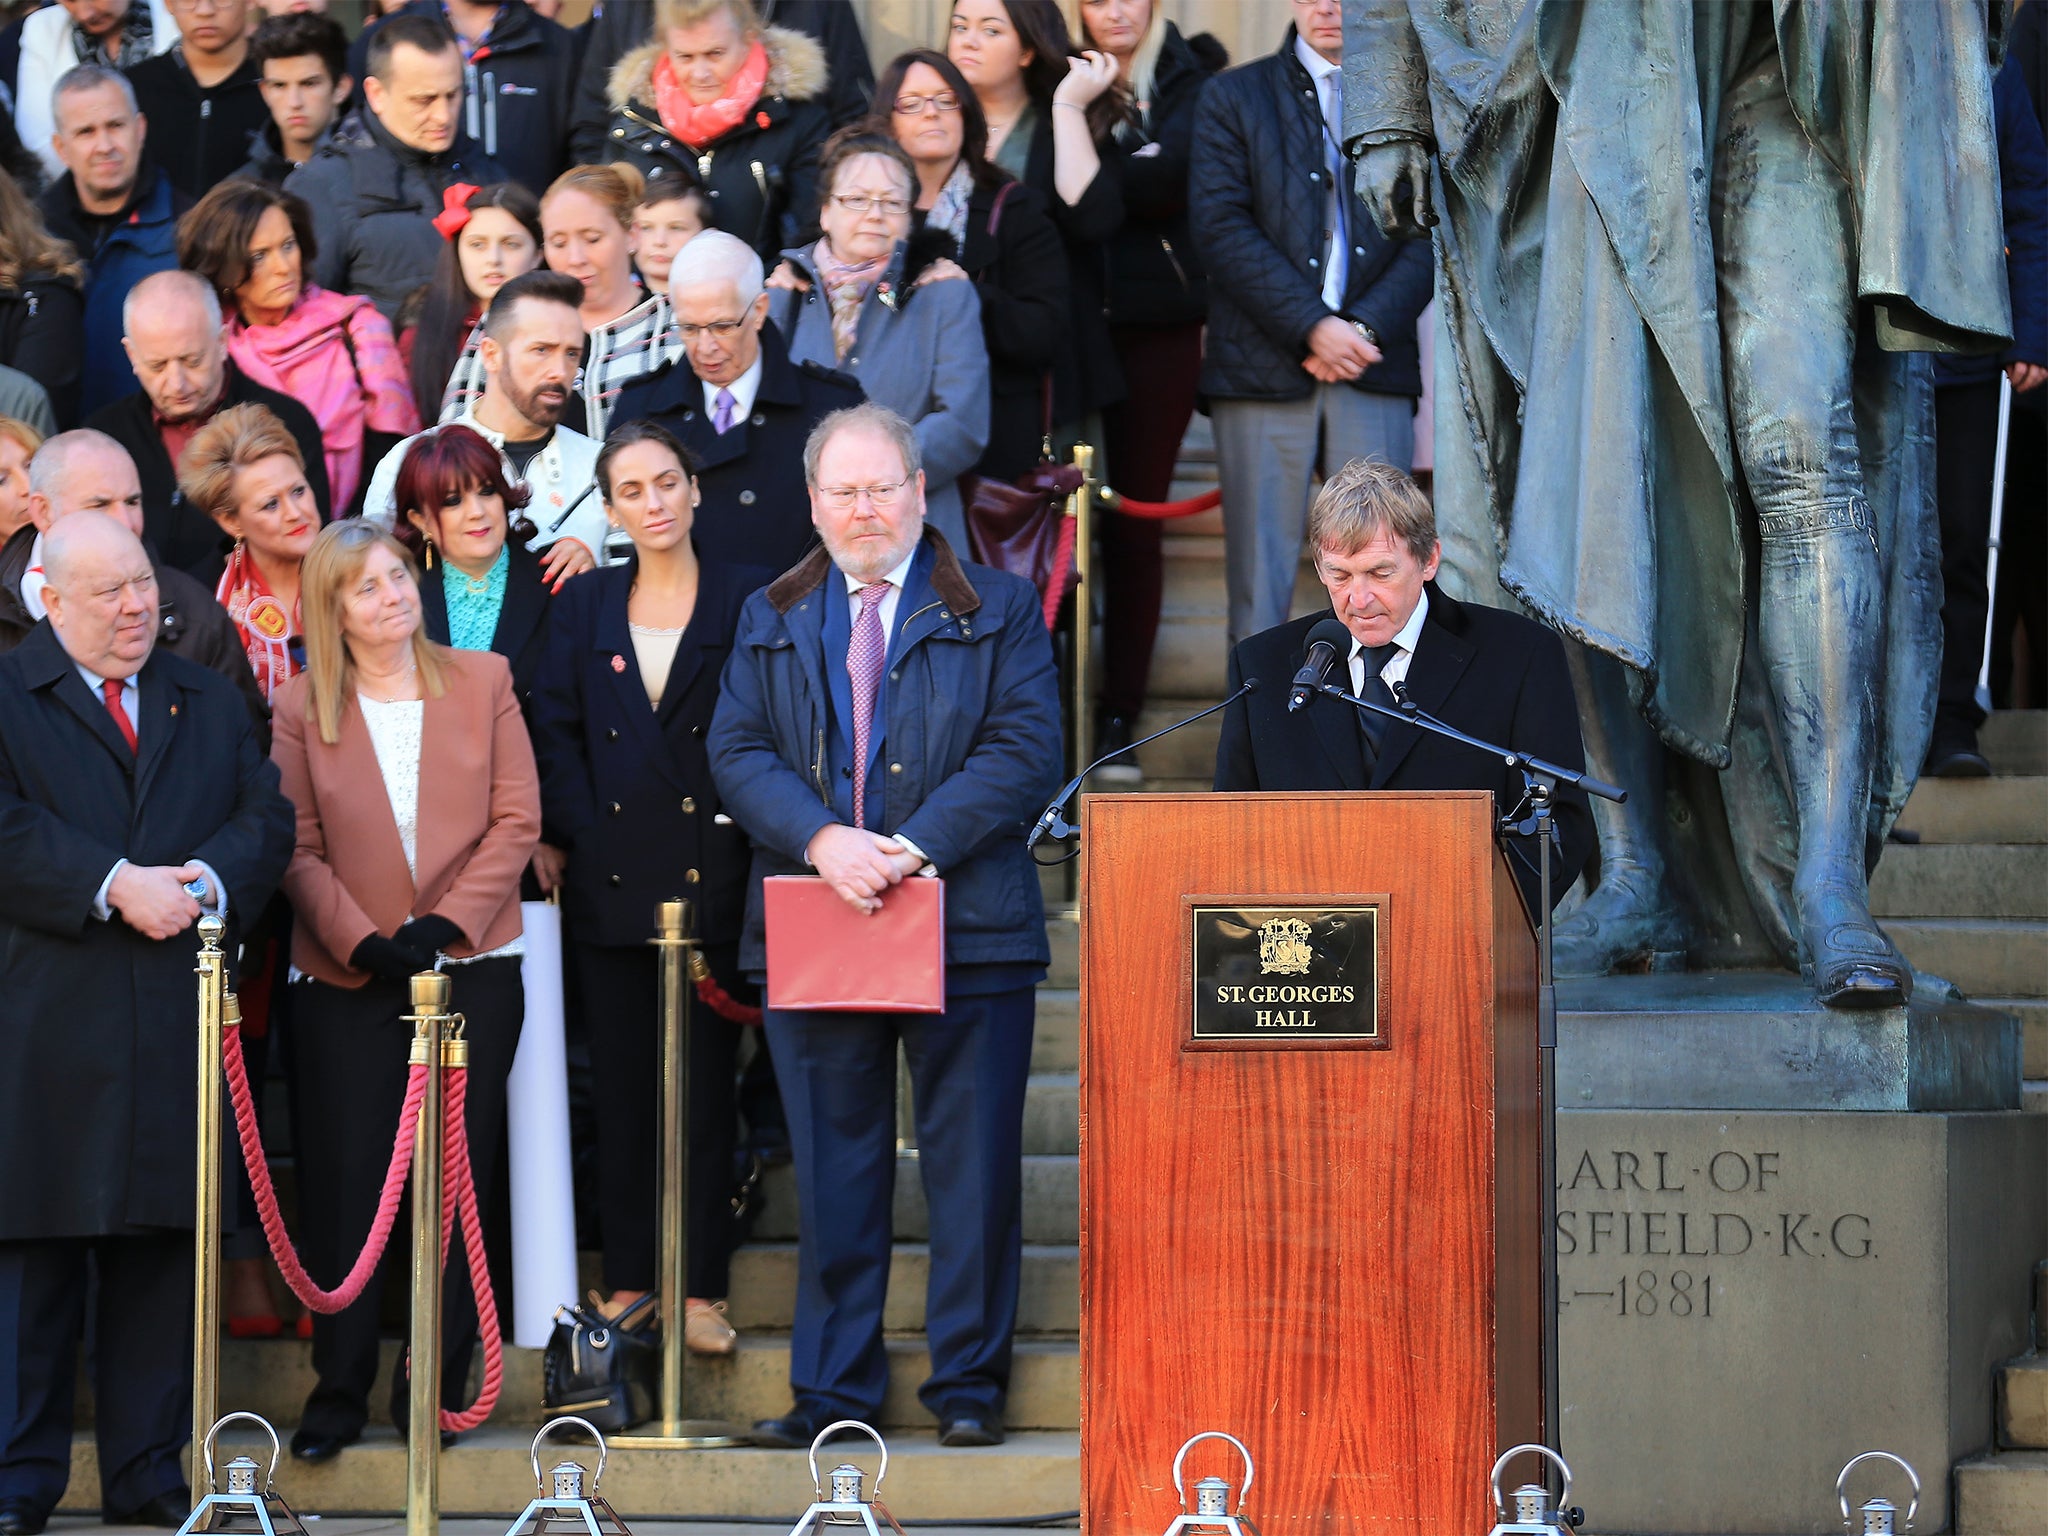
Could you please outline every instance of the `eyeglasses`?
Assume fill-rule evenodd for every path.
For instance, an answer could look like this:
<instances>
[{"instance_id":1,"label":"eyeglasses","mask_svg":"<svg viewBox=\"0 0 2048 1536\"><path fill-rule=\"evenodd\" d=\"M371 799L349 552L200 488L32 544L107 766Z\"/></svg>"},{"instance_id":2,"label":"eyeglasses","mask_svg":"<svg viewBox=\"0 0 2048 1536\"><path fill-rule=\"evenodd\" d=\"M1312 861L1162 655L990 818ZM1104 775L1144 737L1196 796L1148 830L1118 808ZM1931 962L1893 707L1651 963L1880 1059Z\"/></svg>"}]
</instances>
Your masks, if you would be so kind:
<instances>
[{"instance_id":1,"label":"eyeglasses","mask_svg":"<svg viewBox=\"0 0 2048 1536\"><path fill-rule=\"evenodd\" d=\"M960 110L960 101L957 95L951 92L939 92L927 95L905 94L895 98L893 105L896 115L915 116L922 115L928 105L941 114L950 114Z\"/></svg>"},{"instance_id":2,"label":"eyeglasses","mask_svg":"<svg viewBox=\"0 0 2048 1536\"><path fill-rule=\"evenodd\" d=\"M830 507L836 510L851 510L862 496L866 497L872 506L879 511L893 508L902 498L915 475L907 475L904 479L891 484L863 486L821 486L816 488L816 494Z\"/></svg>"},{"instance_id":3,"label":"eyeglasses","mask_svg":"<svg viewBox=\"0 0 2048 1536\"><path fill-rule=\"evenodd\" d=\"M835 195L830 199L850 213L857 215L867 214L871 208L887 217L896 217L905 214L911 205L907 199L893 197L871 198L863 194Z\"/></svg>"},{"instance_id":4,"label":"eyeglasses","mask_svg":"<svg viewBox=\"0 0 2048 1536\"><path fill-rule=\"evenodd\" d=\"M692 345L699 337L707 335L719 341L728 341L738 334L745 324L745 319L733 319L706 323L701 325L684 323L677 324L677 333L685 346Z\"/></svg>"}]
</instances>

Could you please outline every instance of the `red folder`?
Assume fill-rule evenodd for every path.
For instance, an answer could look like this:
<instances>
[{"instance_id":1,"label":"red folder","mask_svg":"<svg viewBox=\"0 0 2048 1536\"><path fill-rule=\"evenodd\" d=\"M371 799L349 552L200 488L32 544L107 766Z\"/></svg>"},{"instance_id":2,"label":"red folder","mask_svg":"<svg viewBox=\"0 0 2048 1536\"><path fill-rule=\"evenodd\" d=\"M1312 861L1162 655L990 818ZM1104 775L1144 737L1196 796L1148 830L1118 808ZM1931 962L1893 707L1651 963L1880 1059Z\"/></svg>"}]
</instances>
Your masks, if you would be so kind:
<instances>
[{"instance_id":1,"label":"red folder","mask_svg":"<svg viewBox=\"0 0 2048 1536\"><path fill-rule=\"evenodd\" d=\"M869 915L856 911L821 878L813 876L774 876L764 879L768 1009L940 1013L945 1008L944 921L944 880L911 876L882 894L880 910Z\"/></svg>"}]
</instances>

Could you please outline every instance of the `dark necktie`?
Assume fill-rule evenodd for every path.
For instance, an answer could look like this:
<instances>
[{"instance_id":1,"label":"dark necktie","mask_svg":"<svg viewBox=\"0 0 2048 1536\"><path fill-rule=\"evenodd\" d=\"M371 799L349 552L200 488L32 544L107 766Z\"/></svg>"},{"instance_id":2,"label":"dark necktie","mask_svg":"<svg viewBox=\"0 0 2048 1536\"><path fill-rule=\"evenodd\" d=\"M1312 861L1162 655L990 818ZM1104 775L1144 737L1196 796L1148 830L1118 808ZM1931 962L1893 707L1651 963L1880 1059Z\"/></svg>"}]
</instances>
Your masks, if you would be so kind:
<instances>
[{"instance_id":1,"label":"dark necktie","mask_svg":"<svg viewBox=\"0 0 2048 1536\"><path fill-rule=\"evenodd\" d=\"M865 785L876 695L884 661L886 646L879 614L880 605L891 589L889 582L877 582L859 589L861 607L853 626L847 659L853 709L854 762L853 767L853 825L865 826Z\"/></svg>"},{"instance_id":2,"label":"dark necktie","mask_svg":"<svg viewBox=\"0 0 2048 1536\"><path fill-rule=\"evenodd\" d=\"M1400 648L1396 644L1389 643L1385 645L1365 647L1362 653L1364 675L1359 697L1365 701L1392 709L1395 705L1394 695L1379 674ZM1386 717L1364 710L1357 710L1368 779L1373 771L1386 730L1390 723Z\"/></svg>"},{"instance_id":3,"label":"dark necktie","mask_svg":"<svg viewBox=\"0 0 2048 1536\"><path fill-rule=\"evenodd\" d=\"M117 679L104 679L102 685L102 694L107 708L132 753L138 751L138 737L136 729L123 704L124 681Z\"/></svg>"}]
</instances>

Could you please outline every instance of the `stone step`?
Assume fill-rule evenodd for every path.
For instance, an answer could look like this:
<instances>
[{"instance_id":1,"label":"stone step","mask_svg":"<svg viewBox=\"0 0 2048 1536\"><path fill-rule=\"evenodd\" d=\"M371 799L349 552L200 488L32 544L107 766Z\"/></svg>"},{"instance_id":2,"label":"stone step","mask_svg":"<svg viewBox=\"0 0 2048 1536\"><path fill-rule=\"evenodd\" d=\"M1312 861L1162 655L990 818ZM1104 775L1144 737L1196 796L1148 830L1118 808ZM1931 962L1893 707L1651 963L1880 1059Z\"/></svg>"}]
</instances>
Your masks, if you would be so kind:
<instances>
[{"instance_id":1,"label":"stone step","mask_svg":"<svg viewBox=\"0 0 2048 1536\"><path fill-rule=\"evenodd\" d=\"M1076 1156L1078 1152L1078 1076L1076 1072L1058 1073L1032 1073L1027 1089L1023 1133L1023 1147L1026 1155Z\"/></svg>"},{"instance_id":2,"label":"stone step","mask_svg":"<svg viewBox=\"0 0 2048 1536\"><path fill-rule=\"evenodd\" d=\"M1077 989L1079 984L1078 953L1078 920L1070 914L1048 916L1047 932L1051 955L1050 968L1044 982L1044 986L1062 989ZM1078 1010L1078 993L1075 1006Z\"/></svg>"},{"instance_id":3,"label":"stone step","mask_svg":"<svg viewBox=\"0 0 2048 1536\"><path fill-rule=\"evenodd\" d=\"M740 1330L786 1330L791 1326L797 1287L797 1247L795 1243L751 1243L734 1254L729 1319ZM1075 1333L1078 1328L1078 1247L1071 1245L1025 1244L1020 1276L1018 1332L1022 1336ZM915 1332L924 1329L929 1250L925 1244L898 1243L893 1250L883 1327L892 1332Z\"/></svg>"},{"instance_id":4,"label":"stone step","mask_svg":"<svg viewBox=\"0 0 2048 1536\"><path fill-rule=\"evenodd\" d=\"M1979 733L1980 749L1991 762L1994 773L2002 775L2048 775L2048 710L2000 711L1987 718Z\"/></svg>"},{"instance_id":5,"label":"stone step","mask_svg":"<svg viewBox=\"0 0 2048 1536\"><path fill-rule=\"evenodd\" d=\"M2038 1536L2048 1528L2048 1451L2009 1451L1971 1458L1958 1464L1954 1472L1954 1529L1957 1536Z\"/></svg>"},{"instance_id":6,"label":"stone step","mask_svg":"<svg viewBox=\"0 0 2048 1536\"><path fill-rule=\"evenodd\" d=\"M1036 1020L1031 1067L1033 1072L1076 1072L1079 1064L1079 994L1076 986L1054 986L1048 982L1039 986L1036 1004Z\"/></svg>"},{"instance_id":7,"label":"stone step","mask_svg":"<svg viewBox=\"0 0 2048 1536\"><path fill-rule=\"evenodd\" d=\"M1982 1006L2015 1014L2022 1022L2022 1041L2023 1077L2029 1079L2048 1079L2048 1000L2038 998L1982 997L1974 1000Z\"/></svg>"},{"instance_id":8,"label":"stone step","mask_svg":"<svg viewBox=\"0 0 2048 1536\"><path fill-rule=\"evenodd\" d=\"M1971 997L1982 995L2048 997L2048 922L1975 918L1927 918L1888 920L1882 926L1915 967L1953 982Z\"/></svg>"},{"instance_id":9,"label":"stone step","mask_svg":"<svg viewBox=\"0 0 2048 1536\"><path fill-rule=\"evenodd\" d=\"M1218 714L1185 727L1138 751L1138 762L1148 778L1210 778L1212 782L1223 716ZM1215 701L1173 699L1147 704L1133 726L1133 736L1140 737L1162 730Z\"/></svg>"},{"instance_id":10,"label":"stone step","mask_svg":"<svg viewBox=\"0 0 2048 1536\"><path fill-rule=\"evenodd\" d=\"M2031 1354L2002 1365L1996 1372L1999 1446L2010 1449L2048 1450L2048 1357Z\"/></svg>"},{"instance_id":11,"label":"stone step","mask_svg":"<svg viewBox=\"0 0 2048 1536\"><path fill-rule=\"evenodd\" d=\"M728 1357L689 1357L686 1374L686 1400L691 1416L728 1419L745 1424L786 1413L790 1406L788 1333L746 1333ZM296 1422L317 1380L309 1341L223 1341L220 1398L223 1411L255 1411L279 1427ZM1013 1354L1008 1423L1019 1428L1069 1429L1078 1427L1079 1356L1073 1337L1019 1337ZM890 1378L879 1427L928 1428L933 1420L919 1405L915 1391L931 1372L924 1338L899 1334L886 1341ZM491 1424L536 1428L547 1416L542 1408L542 1351L506 1346L502 1391ZM372 1423L388 1424L388 1388L402 1345L394 1338L384 1340L377 1384L369 1396ZM88 1393L81 1397L75 1421L82 1427L94 1421Z\"/></svg>"},{"instance_id":12,"label":"stone step","mask_svg":"<svg viewBox=\"0 0 2048 1536\"><path fill-rule=\"evenodd\" d=\"M2048 917L2048 844L1989 845L1928 843L1919 845L1887 844L1871 884L1872 909L1880 917Z\"/></svg>"},{"instance_id":13,"label":"stone step","mask_svg":"<svg viewBox=\"0 0 2048 1536\"><path fill-rule=\"evenodd\" d=\"M1078 1158L1074 1156L1028 1155L1023 1160L1023 1240L1027 1243L1066 1245L1078 1242ZM796 1240L798 1207L793 1170L786 1166L768 1170L763 1180L766 1201L753 1235L760 1241ZM929 1237L927 1212L916 1157L907 1154L898 1158L895 1204L894 1236L900 1241L923 1241Z\"/></svg>"},{"instance_id":14,"label":"stone step","mask_svg":"<svg viewBox=\"0 0 2048 1536\"><path fill-rule=\"evenodd\" d=\"M1973 780L1921 779L1917 785L1899 821L1900 828L1918 833L1922 843L1986 843L2003 844L2048 842L2048 776L2015 776Z\"/></svg>"},{"instance_id":15,"label":"stone step","mask_svg":"<svg viewBox=\"0 0 2048 1536\"><path fill-rule=\"evenodd\" d=\"M898 1517L920 1522L1058 1513L1079 1504L1079 1442L1075 1432L1014 1432L1003 1446L974 1450L941 1448L932 1432L888 1433L890 1459L885 1498ZM813 1496L805 1451L709 1450L686 1453L636 1448L624 1437L613 1441L601 1491L628 1526L663 1519L743 1518L792 1524ZM406 1503L406 1449L390 1429L377 1429L332 1461L315 1467L288 1460L280 1468L279 1489L299 1515L402 1514ZM530 1429L488 1427L469 1435L440 1457L441 1505L448 1514L491 1514L502 1531L531 1495ZM74 1437L65 1513L92 1511L99 1501L97 1459L90 1433ZM875 1469L873 1446L841 1441L830 1448L833 1455ZM564 1446L570 1458L596 1465L587 1447Z\"/></svg>"}]
</instances>

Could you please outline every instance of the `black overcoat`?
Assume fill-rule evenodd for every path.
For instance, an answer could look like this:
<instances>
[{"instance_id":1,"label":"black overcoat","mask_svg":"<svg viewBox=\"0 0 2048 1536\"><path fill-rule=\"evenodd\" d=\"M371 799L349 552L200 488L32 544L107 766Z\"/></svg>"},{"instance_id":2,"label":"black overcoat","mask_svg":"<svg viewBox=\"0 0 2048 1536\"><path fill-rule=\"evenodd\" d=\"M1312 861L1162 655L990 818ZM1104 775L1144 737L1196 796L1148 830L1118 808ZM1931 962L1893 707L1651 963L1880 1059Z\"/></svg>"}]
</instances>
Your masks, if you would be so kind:
<instances>
[{"instance_id":1,"label":"black overcoat","mask_svg":"<svg viewBox=\"0 0 2048 1536\"><path fill-rule=\"evenodd\" d=\"M750 856L748 840L736 825L718 823L723 804L709 770L706 739L733 636L746 597L775 578L773 570L702 562L696 608L680 641L658 712L650 707L629 632L627 602L638 563L603 568L568 582L556 601L535 699L534 727L542 790L543 837L569 851L565 897L569 923L580 940L602 946L640 946L652 937L658 903L681 896L697 904L696 934L714 953L737 944L744 921ZM735 975L720 978L730 990L740 979Z\"/></svg>"},{"instance_id":2,"label":"black overcoat","mask_svg":"<svg viewBox=\"0 0 2048 1536\"><path fill-rule=\"evenodd\" d=\"M1314 697L1298 712L1287 711L1288 684L1302 663L1305 636L1329 611L1319 610L1241 641L1229 657L1229 687L1255 677L1263 686L1225 710L1214 784L1216 791L1485 789L1493 791L1503 813L1521 799L1522 779L1496 757L1392 721L1368 776L1354 708L1330 697ZM1585 765L1575 697L1561 642L1548 630L1516 613L1452 600L1431 583L1428 587L1429 607L1407 674L1408 692L1421 708L1464 732L1577 769ZM1595 838L1585 792L1566 786L1556 796L1556 819L1563 850L1552 870L1553 897L1560 901L1591 855ZM1537 910L1534 865L1517 856L1514 867L1531 912ZM1341 663L1329 679L1349 689L1348 675Z\"/></svg>"},{"instance_id":3,"label":"black overcoat","mask_svg":"<svg viewBox=\"0 0 2048 1536\"><path fill-rule=\"evenodd\" d=\"M294 816L239 693L218 674L158 650L140 672L140 748L133 754L46 622L0 661L0 1063L0 1241L47 1240L192 1225L197 929L165 942L149 941L118 918L101 922L90 913L102 880L121 857L146 866L207 862L225 885L232 918L261 912L293 854Z\"/></svg>"}]
</instances>

